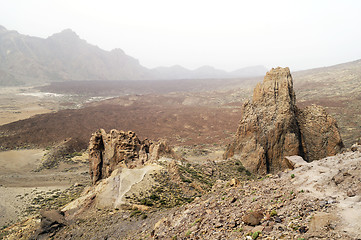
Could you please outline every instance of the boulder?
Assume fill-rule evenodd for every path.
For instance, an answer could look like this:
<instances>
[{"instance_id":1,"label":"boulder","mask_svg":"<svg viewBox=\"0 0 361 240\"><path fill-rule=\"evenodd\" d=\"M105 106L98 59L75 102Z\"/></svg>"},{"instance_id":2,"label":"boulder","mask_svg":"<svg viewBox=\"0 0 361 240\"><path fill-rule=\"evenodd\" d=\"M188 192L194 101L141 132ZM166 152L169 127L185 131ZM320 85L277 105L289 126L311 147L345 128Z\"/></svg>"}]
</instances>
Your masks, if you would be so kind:
<instances>
[{"instance_id":1,"label":"boulder","mask_svg":"<svg viewBox=\"0 0 361 240\"><path fill-rule=\"evenodd\" d=\"M61 228L67 225L67 221L66 221L64 216L64 212L56 210L43 210L40 212L41 218L40 227L30 239L50 239L55 233L57 231Z\"/></svg>"},{"instance_id":2,"label":"boulder","mask_svg":"<svg viewBox=\"0 0 361 240\"><path fill-rule=\"evenodd\" d=\"M293 170L294 169L308 164L307 163L301 156L286 156L285 159L285 161L288 167L289 168Z\"/></svg>"},{"instance_id":3,"label":"boulder","mask_svg":"<svg viewBox=\"0 0 361 240\"><path fill-rule=\"evenodd\" d=\"M281 68L279 67L267 73L262 83L257 84L254 90L252 102L246 101L243 106L241 114L242 117L234 139L232 143L228 145L224 155L225 159L232 157L238 158L247 169L254 173L263 174L275 172L289 168L283 157L297 155L302 157L307 161L311 161L335 154L339 152L343 146L336 122L321 106L312 106L301 110L296 107L296 97L293 88L293 80L289 68Z\"/></svg>"}]
</instances>

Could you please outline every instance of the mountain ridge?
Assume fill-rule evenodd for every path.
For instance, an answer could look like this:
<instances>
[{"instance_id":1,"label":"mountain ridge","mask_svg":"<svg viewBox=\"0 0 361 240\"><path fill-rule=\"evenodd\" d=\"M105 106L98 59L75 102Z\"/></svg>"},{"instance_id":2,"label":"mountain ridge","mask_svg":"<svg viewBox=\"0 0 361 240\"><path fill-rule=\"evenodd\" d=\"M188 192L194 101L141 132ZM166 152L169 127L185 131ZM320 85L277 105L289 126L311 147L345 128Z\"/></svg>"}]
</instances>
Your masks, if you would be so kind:
<instances>
[{"instance_id":1,"label":"mountain ridge","mask_svg":"<svg viewBox=\"0 0 361 240\"><path fill-rule=\"evenodd\" d=\"M24 35L12 30L8 30L4 27L0 25L0 85L6 86L60 81L87 80L151 80L209 78L228 78L258 76L262 75L268 70L263 66L255 66L239 69L232 72L228 72L209 66L203 66L193 70L188 69L178 65L170 67L161 67L149 69L141 65L138 60L126 54L122 49L118 48L108 51L102 49L97 46L93 45L82 39L72 29L66 29L47 38L43 38ZM253 67L253 72L248 70Z\"/></svg>"}]
</instances>

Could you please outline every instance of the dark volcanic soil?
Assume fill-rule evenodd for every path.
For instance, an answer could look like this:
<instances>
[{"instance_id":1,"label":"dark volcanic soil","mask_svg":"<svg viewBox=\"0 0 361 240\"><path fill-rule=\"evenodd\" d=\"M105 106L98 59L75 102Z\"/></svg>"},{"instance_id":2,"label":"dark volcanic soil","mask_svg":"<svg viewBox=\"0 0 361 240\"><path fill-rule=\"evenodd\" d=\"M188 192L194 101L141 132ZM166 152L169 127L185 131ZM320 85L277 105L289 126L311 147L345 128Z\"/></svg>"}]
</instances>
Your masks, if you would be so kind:
<instances>
[{"instance_id":1,"label":"dark volcanic soil","mask_svg":"<svg viewBox=\"0 0 361 240\"><path fill-rule=\"evenodd\" d=\"M108 131L111 129L118 129L126 131L131 130L136 132L142 139L146 137L152 139L167 138L172 144L179 145L206 144L224 144L232 135L235 130L240 117L240 106L226 107L228 106L219 107L187 105L183 104L185 99L176 97L150 96L139 96L133 101L130 96L106 101L101 104L98 103L81 109L60 111L56 113L39 115L28 119L0 126L1 137L0 138L0 144L3 148L8 149L18 146L40 146L45 147L68 138L78 139L82 143L82 147L86 148L92 132L102 127Z\"/></svg>"}]
</instances>

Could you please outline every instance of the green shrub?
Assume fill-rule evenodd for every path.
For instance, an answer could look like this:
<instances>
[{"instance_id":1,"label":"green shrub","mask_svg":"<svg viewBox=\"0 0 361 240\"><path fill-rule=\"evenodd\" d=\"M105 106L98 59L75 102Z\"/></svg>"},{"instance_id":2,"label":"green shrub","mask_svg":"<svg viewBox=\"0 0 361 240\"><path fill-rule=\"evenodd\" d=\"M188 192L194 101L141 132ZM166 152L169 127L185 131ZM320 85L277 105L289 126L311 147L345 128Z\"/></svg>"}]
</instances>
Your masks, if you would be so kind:
<instances>
[{"instance_id":1,"label":"green shrub","mask_svg":"<svg viewBox=\"0 0 361 240\"><path fill-rule=\"evenodd\" d=\"M140 200L140 202L142 205L149 206L153 206L153 203L150 199L144 198Z\"/></svg>"},{"instance_id":2,"label":"green shrub","mask_svg":"<svg viewBox=\"0 0 361 240\"><path fill-rule=\"evenodd\" d=\"M277 211L273 209L270 213L271 218L272 217L277 215Z\"/></svg>"},{"instance_id":3,"label":"green shrub","mask_svg":"<svg viewBox=\"0 0 361 240\"><path fill-rule=\"evenodd\" d=\"M149 198L152 200L156 201L160 199L161 198L157 195L156 194L152 194Z\"/></svg>"},{"instance_id":4,"label":"green shrub","mask_svg":"<svg viewBox=\"0 0 361 240\"><path fill-rule=\"evenodd\" d=\"M258 238L258 237L261 232L257 231L258 232L254 232L252 235L252 239L254 239L254 240Z\"/></svg>"},{"instance_id":5,"label":"green shrub","mask_svg":"<svg viewBox=\"0 0 361 240\"><path fill-rule=\"evenodd\" d=\"M137 209L133 211L132 211L130 215L130 217L133 217L138 215L142 212L138 209Z\"/></svg>"}]
</instances>

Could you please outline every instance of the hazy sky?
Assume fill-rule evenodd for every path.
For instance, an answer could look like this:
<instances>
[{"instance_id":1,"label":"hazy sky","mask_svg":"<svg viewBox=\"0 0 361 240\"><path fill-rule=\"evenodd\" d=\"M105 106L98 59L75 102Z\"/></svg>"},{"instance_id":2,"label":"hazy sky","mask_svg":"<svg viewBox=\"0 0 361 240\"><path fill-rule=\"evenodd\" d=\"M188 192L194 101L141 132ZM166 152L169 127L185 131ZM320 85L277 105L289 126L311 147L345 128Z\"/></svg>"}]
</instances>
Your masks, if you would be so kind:
<instances>
[{"instance_id":1,"label":"hazy sky","mask_svg":"<svg viewBox=\"0 0 361 240\"><path fill-rule=\"evenodd\" d=\"M146 67L169 66L177 64L192 69L205 65L210 65L221 69L230 70L253 65L263 65L267 67L288 66L293 70L297 70L331 65L354 60L361 59L361 0L341 0L337 1L327 0L287 0L283 1L273 0L218 0L135 0L121 1L105 0L101 1L85 0L0 0L0 24L8 29L32 36L47 37L66 28L71 28L83 39L106 50L121 48L129 55L139 59L140 63Z\"/></svg>"}]
</instances>

